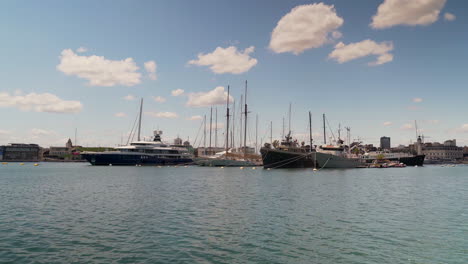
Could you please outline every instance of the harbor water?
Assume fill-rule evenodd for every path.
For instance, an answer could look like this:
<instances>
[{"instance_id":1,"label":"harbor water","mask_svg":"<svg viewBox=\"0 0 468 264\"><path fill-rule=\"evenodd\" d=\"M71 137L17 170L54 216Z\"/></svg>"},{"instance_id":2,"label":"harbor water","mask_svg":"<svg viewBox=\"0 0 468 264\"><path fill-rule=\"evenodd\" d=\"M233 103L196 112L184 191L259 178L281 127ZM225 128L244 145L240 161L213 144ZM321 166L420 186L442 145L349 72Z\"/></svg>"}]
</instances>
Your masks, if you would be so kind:
<instances>
[{"instance_id":1,"label":"harbor water","mask_svg":"<svg viewBox=\"0 0 468 264\"><path fill-rule=\"evenodd\" d=\"M97 167L82 163L41 163L38 167L31 164L8 163L0 166L0 263L361 263L468 263L468 166L445 167L433 166L384 169L321 170L303 169L265 170L258 168L154 167Z\"/></svg>"}]
</instances>

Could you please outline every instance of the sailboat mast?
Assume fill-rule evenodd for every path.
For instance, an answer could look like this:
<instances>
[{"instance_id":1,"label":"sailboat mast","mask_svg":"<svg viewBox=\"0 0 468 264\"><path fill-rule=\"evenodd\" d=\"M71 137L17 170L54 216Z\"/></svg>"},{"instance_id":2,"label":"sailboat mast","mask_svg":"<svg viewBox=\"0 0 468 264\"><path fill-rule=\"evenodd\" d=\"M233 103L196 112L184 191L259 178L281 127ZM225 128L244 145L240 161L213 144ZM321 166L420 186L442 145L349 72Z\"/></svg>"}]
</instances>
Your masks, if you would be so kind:
<instances>
[{"instance_id":1,"label":"sailboat mast","mask_svg":"<svg viewBox=\"0 0 468 264\"><path fill-rule=\"evenodd\" d=\"M291 102L289 105L289 114L288 112L289 118L288 116L289 120L289 133L291 133Z\"/></svg>"},{"instance_id":2,"label":"sailboat mast","mask_svg":"<svg viewBox=\"0 0 468 264\"><path fill-rule=\"evenodd\" d=\"M217 118L217 106L215 109L215 150L217 147L217 142L218 138L217 131L218 130L217 123L218 123Z\"/></svg>"},{"instance_id":3,"label":"sailboat mast","mask_svg":"<svg viewBox=\"0 0 468 264\"><path fill-rule=\"evenodd\" d=\"M309 112L309 131L310 147L311 152L312 150L312 145L313 141L312 134L312 118L310 110Z\"/></svg>"},{"instance_id":4,"label":"sailboat mast","mask_svg":"<svg viewBox=\"0 0 468 264\"><path fill-rule=\"evenodd\" d=\"M233 109L232 120L231 141L231 147L234 148L235 148L235 138L234 134L235 128L235 107L236 103L234 101L233 104Z\"/></svg>"},{"instance_id":5,"label":"sailboat mast","mask_svg":"<svg viewBox=\"0 0 468 264\"><path fill-rule=\"evenodd\" d=\"M230 89L228 84L227 100L226 109L226 142L225 146L226 156L229 148L229 105Z\"/></svg>"},{"instance_id":6,"label":"sailboat mast","mask_svg":"<svg viewBox=\"0 0 468 264\"><path fill-rule=\"evenodd\" d=\"M210 111L210 124L209 139L209 151L211 151L212 147L212 125L213 109L211 106Z\"/></svg>"},{"instance_id":7,"label":"sailboat mast","mask_svg":"<svg viewBox=\"0 0 468 264\"><path fill-rule=\"evenodd\" d=\"M243 96L241 93L241 99L239 107L240 109L240 130L239 128L240 133L239 137L240 141L239 142L239 150L241 149L243 140L242 139L243 134L242 133L243 129L242 116L243 112L242 109L242 105L244 101L243 100Z\"/></svg>"},{"instance_id":8,"label":"sailboat mast","mask_svg":"<svg viewBox=\"0 0 468 264\"><path fill-rule=\"evenodd\" d=\"M204 116L204 147L203 145L204 151L204 155L206 155L206 132L207 128L206 119L206 113Z\"/></svg>"},{"instance_id":9,"label":"sailboat mast","mask_svg":"<svg viewBox=\"0 0 468 264\"><path fill-rule=\"evenodd\" d=\"M248 113L247 98L247 79L245 82L245 96L244 100L245 106L244 112L245 116L244 121L244 155L248 154L247 153L247 147L246 143L247 139L247 117Z\"/></svg>"},{"instance_id":10,"label":"sailboat mast","mask_svg":"<svg viewBox=\"0 0 468 264\"><path fill-rule=\"evenodd\" d=\"M270 121L270 143L272 144L273 143L272 136L272 121Z\"/></svg>"},{"instance_id":11,"label":"sailboat mast","mask_svg":"<svg viewBox=\"0 0 468 264\"><path fill-rule=\"evenodd\" d=\"M142 114L143 98L141 98L140 109L139 115L138 128L138 135L137 140L140 141L141 127Z\"/></svg>"},{"instance_id":12,"label":"sailboat mast","mask_svg":"<svg viewBox=\"0 0 468 264\"><path fill-rule=\"evenodd\" d=\"M326 133L325 118L325 114L323 114L323 131L324 143L326 146Z\"/></svg>"}]
</instances>

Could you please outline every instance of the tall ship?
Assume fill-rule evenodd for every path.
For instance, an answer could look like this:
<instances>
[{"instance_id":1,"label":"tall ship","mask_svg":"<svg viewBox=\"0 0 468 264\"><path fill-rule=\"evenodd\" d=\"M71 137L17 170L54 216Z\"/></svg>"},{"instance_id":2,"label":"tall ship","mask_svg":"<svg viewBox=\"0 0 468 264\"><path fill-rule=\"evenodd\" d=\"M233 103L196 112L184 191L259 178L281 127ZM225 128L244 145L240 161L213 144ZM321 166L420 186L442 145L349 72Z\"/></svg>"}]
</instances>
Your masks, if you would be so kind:
<instances>
[{"instance_id":1,"label":"tall ship","mask_svg":"<svg viewBox=\"0 0 468 264\"><path fill-rule=\"evenodd\" d=\"M143 100L141 100L138 128L138 136L137 141L133 141L129 145L116 147L113 151L95 152L85 152L81 153L82 157L93 165L131 165L135 166L144 165L178 165L189 164L193 162L193 158L188 149L182 146L165 144L161 140L162 131L158 130L154 131L153 139L150 141L140 140L141 120Z\"/></svg>"}]
</instances>

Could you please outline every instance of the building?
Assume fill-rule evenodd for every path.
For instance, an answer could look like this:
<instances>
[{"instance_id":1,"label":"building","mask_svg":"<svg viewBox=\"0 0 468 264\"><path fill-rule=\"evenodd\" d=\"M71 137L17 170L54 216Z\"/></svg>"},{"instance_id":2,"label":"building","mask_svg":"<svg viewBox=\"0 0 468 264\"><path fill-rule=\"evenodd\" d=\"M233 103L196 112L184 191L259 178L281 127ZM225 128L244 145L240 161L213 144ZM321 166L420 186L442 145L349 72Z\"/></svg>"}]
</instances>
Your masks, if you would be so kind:
<instances>
[{"instance_id":1,"label":"building","mask_svg":"<svg viewBox=\"0 0 468 264\"><path fill-rule=\"evenodd\" d=\"M73 159L80 159L80 155L76 153L76 149L80 146L73 146L71 139L70 140L69 138L64 147L52 147L54 146L49 147L49 150L44 153L44 158L59 159L64 159L68 160Z\"/></svg>"},{"instance_id":2,"label":"building","mask_svg":"<svg viewBox=\"0 0 468 264\"><path fill-rule=\"evenodd\" d=\"M0 160L5 161L37 161L41 158L39 158L40 147L36 144L11 143L11 144L4 146L0 146Z\"/></svg>"},{"instance_id":3,"label":"building","mask_svg":"<svg viewBox=\"0 0 468 264\"><path fill-rule=\"evenodd\" d=\"M422 151L425 156L427 160L438 161L436 160L443 161L450 161L454 160L463 159L464 156L462 147L457 147L455 139L451 140L447 140L442 144L437 142L429 143L424 143Z\"/></svg>"},{"instance_id":4,"label":"building","mask_svg":"<svg viewBox=\"0 0 468 264\"><path fill-rule=\"evenodd\" d=\"M391 142L390 137L388 137L384 136L380 138L380 147L383 151L383 149L387 149L387 150L391 149Z\"/></svg>"}]
</instances>

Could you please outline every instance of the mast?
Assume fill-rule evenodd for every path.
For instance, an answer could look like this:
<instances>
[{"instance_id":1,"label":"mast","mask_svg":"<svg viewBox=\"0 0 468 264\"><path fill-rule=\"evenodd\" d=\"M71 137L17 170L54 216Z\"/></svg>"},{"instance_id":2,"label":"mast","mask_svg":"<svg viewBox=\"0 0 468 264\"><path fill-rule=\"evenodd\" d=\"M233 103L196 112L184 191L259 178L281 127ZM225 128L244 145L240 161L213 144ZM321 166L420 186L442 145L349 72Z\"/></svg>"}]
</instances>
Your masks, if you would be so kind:
<instances>
[{"instance_id":1,"label":"mast","mask_svg":"<svg viewBox=\"0 0 468 264\"><path fill-rule=\"evenodd\" d=\"M270 144L274 143L273 142L272 137L272 121L270 121Z\"/></svg>"},{"instance_id":2,"label":"mast","mask_svg":"<svg viewBox=\"0 0 468 264\"><path fill-rule=\"evenodd\" d=\"M325 114L323 114L323 131L324 143L326 146L326 133L325 118Z\"/></svg>"},{"instance_id":3,"label":"mast","mask_svg":"<svg viewBox=\"0 0 468 264\"><path fill-rule=\"evenodd\" d=\"M139 115L138 128L138 134L137 141L140 141L141 127L142 114L143 98L141 98L140 109Z\"/></svg>"},{"instance_id":4,"label":"mast","mask_svg":"<svg viewBox=\"0 0 468 264\"><path fill-rule=\"evenodd\" d=\"M206 132L207 128L206 119L206 113L204 116L204 148L203 146L204 150L204 155L206 155Z\"/></svg>"},{"instance_id":5,"label":"mast","mask_svg":"<svg viewBox=\"0 0 468 264\"><path fill-rule=\"evenodd\" d=\"M242 126L243 128L242 117L243 112L242 109L242 105L244 101L243 100L243 96L241 93L241 99L239 109L240 107L240 134L239 138L240 136L239 146L239 150L241 149L243 140L242 139L243 134L242 133L243 129Z\"/></svg>"},{"instance_id":6,"label":"mast","mask_svg":"<svg viewBox=\"0 0 468 264\"><path fill-rule=\"evenodd\" d=\"M312 148L313 144L312 146L313 141L312 134L312 118L310 110L309 112L309 131L310 147L310 151L312 151Z\"/></svg>"},{"instance_id":7,"label":"mast","mask_svg":"<svg viewBox=\"0 0 468 264\"><path fill-rule=\"evenodd\" d=\"M231 143L231 147L234 148L235 148L235 138L234 134L235 128L235 105L236 105L234 101L233 103L233 107L232 122L232 126Z\"/></svg>"},{"instance_id":8,"label":"mast","mask_svg":"<svg viewBox=\"0 0 468 264\"><path fill-rule=\"evenodd\" d=\"M285 136L285 131L284 133L285 125L285 121L283 116L282 121L282 138L286 137Z\"/></svg>"},{"instance_id":9,"label":"mast","mask_svg":"<svg viewBox=\"0 0 468 264\"><path fill-rule=\"evenodd\" d=\"M212 145L212 118L213 114L212 111L213 113L212 109L213 110L211 106L210 111L210 124L209 139L209 151L211 151Z\"/></svg>"},{"instance_id":10,"label":"mast","mask_svg":"<svg viewBox=\"0 0 468 264\"><path fill-rule=\"evenodd\" d=\"M416 139L417 139L419 135L418 133L418 129L417 122L415 119L414 123L415 121L415 125Z\"/></svg>"},{"instance_id":11,"label":"mast","mask_svg":"<svg viewBox=\"0 0 468 264\"><path fill-rule=\"evenodd\" d=\"M217 107L215 107L215 150L217 147L217 142L218 138L217 131L218 130L217 125L218 121L217 120Z\"/></svg>"},{"instance_id":12,"label":"mast","mask_svg":"<svg viewBox=\"0 0 468 264\"><path fill-rule=\"evenodd\" d=\"M289 111L288 115L290 116L288 116L289 120L289 136L291 132L291 102L289 105Z\"/></svg>"},{"instance_id":13,"label":"mast","mask_svg":"<svg viewBox=\"0 0 468 264\"><path fill-rule=\"evenodd\" d=\"M227 102L226 107L226 141L225 147L226 155L226 157L228 152L229 146L229 97L230 89L228 84Z\"/></svg>"},{"instance_id":14,"label":"mast","mask_svg":"<svg viewBox=\"0 0 468 264\"><path fill-rule=\"evenodd\" d=\"M246 143L247 137L247 117L248 113L247 100L247 79L245 82L245 96L244 100L245 106L244 112L245 116L244 121L244 156L246 156L247 152L247 147Z\"/></svg>"}]
</instances>

